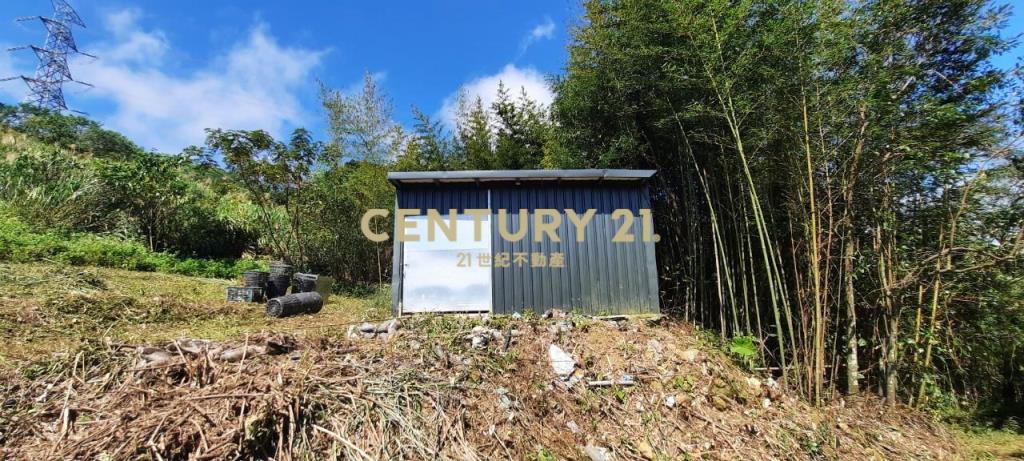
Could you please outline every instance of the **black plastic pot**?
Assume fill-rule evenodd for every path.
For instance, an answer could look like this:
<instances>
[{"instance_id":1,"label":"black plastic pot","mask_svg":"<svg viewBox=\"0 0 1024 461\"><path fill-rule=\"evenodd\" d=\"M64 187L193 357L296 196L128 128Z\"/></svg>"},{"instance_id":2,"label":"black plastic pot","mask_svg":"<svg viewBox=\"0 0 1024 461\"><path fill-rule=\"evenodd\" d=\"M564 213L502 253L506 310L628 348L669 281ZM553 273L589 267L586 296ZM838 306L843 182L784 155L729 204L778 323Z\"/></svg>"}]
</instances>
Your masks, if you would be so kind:
<instances>
[{"instance_id":1,"label":"black plastic pot","mask_svg":"<svg viewBox=\"0 0 1024 461\"><path fill-rule=\"evenodd\" d=\"M267 298L273 298L286 295L291 282L291 276L282 274L276 275L271 274L269 277L266 288Z\"/></svg>"},{"instance_id":2,"label":"black plastic pot","mask_svg":"<svg viewBox=\"0 0 1024 461\"><path fill-rule=\"evenodd\" d=\"M316 283L318 278L317 274L295 273L292 282L292 292L295 293L311 292L316 290Z\"/></svg>"},{"instance_id":3,"label":"black plastic pot","mask_svg":"<svg viewBox=\"0 0 1024 461\"><path fill-rule=\"evenodd\" d=\"M273 262L269 266L270 274L271 278L277 275L286 275L290 278L293 274L293 266L282 262Z\"/></svg>"},{"instance_id":4,"label":"black plastic pot","mask_svg":"<svg viewBox=\"0 0 1024 461\"><path fill-rule=\"evenodd\" d=\"M269 273L264 271L247 271L243 273L243 285L246 287L256 287L265 288L269 278Z\"/></svg>"},{"instance_id":5,"label":"black plastic pot","mask_svg":"<svg viewBox=\"0 0 1024 461\"><path fill-rule=\"evenodd\" d=\"M273 298L268 301L266 307L266 312L268 316L277 318L284 317L306 313L317 313L322 309L323 301L318 292L309 292L307 293L299 293Z\"/></svg>"}]
</instances>

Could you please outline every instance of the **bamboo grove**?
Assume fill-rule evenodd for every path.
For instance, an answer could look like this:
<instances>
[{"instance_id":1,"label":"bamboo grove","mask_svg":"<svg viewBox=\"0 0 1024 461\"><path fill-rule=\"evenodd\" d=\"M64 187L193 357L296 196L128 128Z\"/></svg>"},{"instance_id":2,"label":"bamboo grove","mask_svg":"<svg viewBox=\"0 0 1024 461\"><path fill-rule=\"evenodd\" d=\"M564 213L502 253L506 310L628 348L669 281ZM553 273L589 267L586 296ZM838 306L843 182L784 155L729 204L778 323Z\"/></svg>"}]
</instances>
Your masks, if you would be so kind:
<instances>
[{"instance_id":1,"label":"bamboo grove","mask_svg":"<svg viewBox=\"0 0 1024 461\"><path fill-rule=\"evenodd\" d=\"M998 398L1004 407L1016 405L1022 389L1012 381L1020 366L1024 234L1022 230L1019 76L993 67L991 57L1015 45L999 33L1007 9L978 0L778 1L628 0L588 2L584 19L575 29L565 76L556 79L553 113L564 149L547 157L554 166L656 167L656 217L662 239L658 249L664 306L721 334L722 338L754 337L766 366L814 401L872 391L890 401L958 409L961 397Z\"/></svg>"}]
</instances>

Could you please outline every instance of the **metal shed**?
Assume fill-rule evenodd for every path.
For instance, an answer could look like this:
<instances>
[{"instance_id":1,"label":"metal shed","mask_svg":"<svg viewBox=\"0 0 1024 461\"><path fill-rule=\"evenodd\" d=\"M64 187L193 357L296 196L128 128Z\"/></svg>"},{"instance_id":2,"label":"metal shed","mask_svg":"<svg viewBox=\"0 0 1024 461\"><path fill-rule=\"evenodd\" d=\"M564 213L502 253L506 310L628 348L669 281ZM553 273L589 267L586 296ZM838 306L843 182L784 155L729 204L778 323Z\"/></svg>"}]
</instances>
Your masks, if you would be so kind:
<instances>
[{"instance_id":1,"label":"metal shed","mask_svg":"<svg viewBox=\"0 0 1024 461\"><path fill-rule=\"evenodd\" d=\"M648 180L655 172L651 170L588 169L584 170L541 170L410 172L392 172L387 177L396 189L396 214L394 234L393 309L396 315L420 312L489 312L502 315L531 310L539 313L552 308L594 315L659 313L659 304L655 250L656 235L642 234L642 210L650 210ZM457 236L453 241L436 232L434 241L400 241L397 210L416 209L419 215L400 219L415 234L426 234L426 210L433 209L456 223ZM558 239L535 240L537 210L556 209L561 222L555 230ZM622 229L624 216L613 216L614 210L628 210L634 218L631 230L633 242L612 242L612 237ZM584 227L584 241L577 242L576 227L567 212L571 209L577 219L590 209L597 211ZM500 224L510 233L526 231L525 238L514 242L501 236ZM465 210L480 215L480 236L475 235L473 218ZM520 220L519 210L525 210L526 223ZM507 209L505 221L498 213ZM448 211L455 210L455 219Z\"/></svg>"}]
</instances>

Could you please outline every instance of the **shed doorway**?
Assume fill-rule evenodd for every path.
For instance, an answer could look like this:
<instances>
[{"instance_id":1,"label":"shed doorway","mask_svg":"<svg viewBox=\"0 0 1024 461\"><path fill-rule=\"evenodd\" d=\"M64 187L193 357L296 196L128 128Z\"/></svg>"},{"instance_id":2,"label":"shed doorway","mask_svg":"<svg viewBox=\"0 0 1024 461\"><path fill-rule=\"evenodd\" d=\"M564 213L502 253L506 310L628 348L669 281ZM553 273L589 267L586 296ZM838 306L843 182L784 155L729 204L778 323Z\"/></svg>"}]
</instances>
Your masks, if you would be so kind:
<instances>
[{"instance_id":1,"label":"shed doorway","mask_svg":"<svg viewBox=\"0 0 1024 461\"><path fill-rule=\"evenodd\" d=\"M405 218L413 234L420 235L420 241L403 241L402 313L459 312L492 312L492 276L490 264L491 250L491 232L489 215L482 217L481 237L478 242L474 237L474 220L472 216L459 214L456 221L456 238L450 242L442 232L437 232L433 242L427 241L427 216L413 216ZM485 255L486 264L481 264L481 254Z\"/></svg>"}]
</instances>

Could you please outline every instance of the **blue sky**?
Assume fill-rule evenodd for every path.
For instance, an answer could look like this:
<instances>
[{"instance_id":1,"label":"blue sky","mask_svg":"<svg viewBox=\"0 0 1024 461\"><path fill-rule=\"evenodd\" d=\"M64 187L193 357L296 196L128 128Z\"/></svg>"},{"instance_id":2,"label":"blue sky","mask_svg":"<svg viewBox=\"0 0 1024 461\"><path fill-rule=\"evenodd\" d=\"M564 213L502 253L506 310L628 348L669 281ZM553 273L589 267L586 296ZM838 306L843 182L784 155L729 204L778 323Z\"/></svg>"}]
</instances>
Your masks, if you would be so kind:
<instances>
[{"instance_id":1,"label":"blue sky","mask_svg":"<svg viewBox=\"0 0 1024 461\"><path fill-rule=\"evenodd\" d=\"M73 31L80 49L99 57L73 59L71 69L73 76L96 86L90 90L70 83L64 88L68 105L127 135L146 148L174 152L187 145L203 142L203 128L267 129L279 137L302 125L322 134L325 120L316 99L318 79L337 89L357 89L365 73L372 73L393 102L395 120L409 127L412 107L445 120L459 91L490 99L499 80L517 89L523 87L534 98L547 103L552 97L543 79L561 70L565 61L569 27L582 11L575 1L317 2L251 1L177 1L70 0L89 27ZM49 0L6 0L0 3L0 47L43 42L46 33L38 21L15 23L17 17L51 14ZM31 52L0 53L0 75L31 74L36 63ZM19 102L26 90L20 81L0 83L0 102Z\"/></svg>"},{"instance_id":2,"label":"blue sky","mask_svg":"<svg viewBox=\"0 0 1024 461\"><path fill-rule=\"evenodd\" d=\"M577 23L582 10L575 0L396 2L319 2L216 0L135 1L113 0L70 0L89 27L74 30L79 48L100 58L75 58L71 69L74 76L96 86L90 90L71 84L64 89L70 106L125 134L147 149L175 152L188 145L202 143L204 128L265 129L280 137L301 125L323 136L324 118L316 98L318 78L336 89L357 89L365 72L372 73L393 101L397 121L409 127L412 106L447 121L458 92L491 100L499 80L514 89L523 88L534 98L546 104L552 97L543 80L563 70L570 26ZM15 23L17 17L51 14L49 0L4 0L0 7L0 48L42 42L46 33L38 22ZM0 53L0 76L32 73L36 62L31 52ZM0 102L17 102L24 96L25 87L20 81L0 83ZM1009 20L1006 36L1024 33L1024 22L1019 14ZM997 64L1008 69L1022 52L1018 49L1013 56L998 57Z\"/></svg>"}]
</instances>

